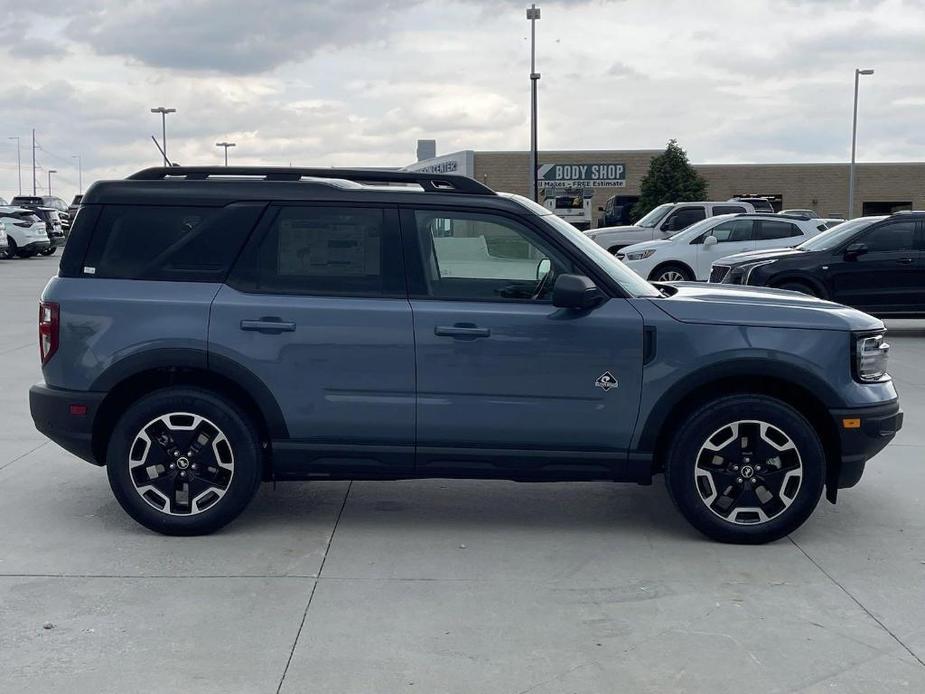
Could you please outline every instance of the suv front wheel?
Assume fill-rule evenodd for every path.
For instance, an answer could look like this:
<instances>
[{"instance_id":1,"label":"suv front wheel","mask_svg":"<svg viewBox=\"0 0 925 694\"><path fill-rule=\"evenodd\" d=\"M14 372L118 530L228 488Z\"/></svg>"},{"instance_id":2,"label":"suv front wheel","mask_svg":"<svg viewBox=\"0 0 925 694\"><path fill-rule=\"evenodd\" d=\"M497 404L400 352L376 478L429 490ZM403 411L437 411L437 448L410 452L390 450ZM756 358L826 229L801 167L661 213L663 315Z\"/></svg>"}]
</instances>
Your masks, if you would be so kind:
<instances>
[{"instance_id":1,"label":"suv front wheel","mask_svg":"<svg viewBox=\"0 0 925 694\"><path fill-rule=\"evenodd\" d=\"M209 533L227 524L241 513L257 491L262 477L260 438L250 419L232 403L209 391L190 387L171 387L156 391L130 405L115 426L107 451L108 478L115 496L127 513L147 528L169 535L195 535Z\"/></svg>"},{"instance_id":2,"label":"suv front wheel","mask_svg":"<svg viewBox=\"0 0 925 694\"><path fill-rule=\"evenodd\" d=\"M725 542L756 544L773 541L797 529L810 515L818 503L824 486L825 456L818 433L800 413L782 401L766 396L727 396L700 406L681 427L671 443L665 464L666 482L672 499L689 522L708 537Z\"/></svg>"}]
</instances>

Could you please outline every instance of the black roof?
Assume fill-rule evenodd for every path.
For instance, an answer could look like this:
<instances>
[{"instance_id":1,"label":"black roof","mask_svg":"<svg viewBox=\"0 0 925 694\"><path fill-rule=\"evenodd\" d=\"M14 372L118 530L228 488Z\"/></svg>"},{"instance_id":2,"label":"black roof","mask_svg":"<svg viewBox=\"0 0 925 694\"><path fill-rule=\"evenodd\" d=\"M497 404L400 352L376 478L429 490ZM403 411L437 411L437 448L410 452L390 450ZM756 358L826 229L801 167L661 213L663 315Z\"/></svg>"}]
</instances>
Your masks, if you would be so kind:
<instances>
[{"instance_id":1,"label":"black roof","mask_svg":"<svg viewBox=\"0 0 925 694\"><path fill-rule=\"evenodd\" d=\"M459 175L367 169L262 167L160 167L142 170L122 180L96 182L85 193L80 204L156 204L168 198L172 204L223 206L230 202L252 200L281 201L314 200L371 202L396 204L399 200L414 204L433 204L474 205L523 211L522 207L474 179Z\"/></svg>"}]
</instances>

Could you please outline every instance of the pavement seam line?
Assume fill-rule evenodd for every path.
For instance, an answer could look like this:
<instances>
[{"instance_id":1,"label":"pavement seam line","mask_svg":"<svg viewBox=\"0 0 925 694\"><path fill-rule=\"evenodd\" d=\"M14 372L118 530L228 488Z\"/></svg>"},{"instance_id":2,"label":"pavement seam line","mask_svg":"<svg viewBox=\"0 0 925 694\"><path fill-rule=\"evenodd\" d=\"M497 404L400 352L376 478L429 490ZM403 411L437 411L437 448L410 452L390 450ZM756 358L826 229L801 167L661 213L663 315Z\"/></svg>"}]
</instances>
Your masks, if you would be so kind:
<instances>
[{"instance_id":1,"label":"pavement seam line","mask_svg":"<svg viewBox=\"0 0 925 694\"><path fill-rule=\"evenodd\" d=\"M302 617L297 633L294 640L283 672L276 690L276 694L280 694L283 685L289 669L297 644L307 620L307 616L315 593L325 565L326 560L333 546L334 537L344 511L353 483L352 479L348 485L343 501L337 515L318 571L304 611Z\"/></svg>"},{"instance_id":2,"label":"pavement seam line","mask_svg":"<svg viewBox=\"0 0 925 694\"><path fill-rule=\"evenodd\" d=\"M0 466L0 471L1 471L18 461L36 451L51 442L49 440L45 440L45 441L39 444L30 450L23 453L4 464Z\"/></svg>"},{"instance_id":3,"label":"pavement seam line","mask_svg":"<svg viewBox=\"0 0 925 694\"><path fill-rule=\"evenodd\" d=\"M790 541L814 566L846 595L890 636L894 640L905 650L923 667L925 667L925 662L905 643L864 605L843 585L838 581L798 544L792 537L788 535Z\"/></svg>"}]
</instances>

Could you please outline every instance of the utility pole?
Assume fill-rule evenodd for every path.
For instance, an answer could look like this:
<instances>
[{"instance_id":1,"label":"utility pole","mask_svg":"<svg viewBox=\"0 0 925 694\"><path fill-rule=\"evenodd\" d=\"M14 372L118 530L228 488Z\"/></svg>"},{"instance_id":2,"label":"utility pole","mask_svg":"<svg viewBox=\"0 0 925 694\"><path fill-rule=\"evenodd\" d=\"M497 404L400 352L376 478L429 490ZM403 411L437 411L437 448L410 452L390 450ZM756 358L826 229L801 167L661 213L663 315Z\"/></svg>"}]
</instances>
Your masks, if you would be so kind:
<instances>
[{"instance_id":1,"label":"utility pole","mask_svg":"<svg viewBox=\"0 0 925 694\"><path fill-rule=\"evenodd\" d=\"M537 137L537 90L540 74L535 71L535 22L541 18L541 11L534 3L526 11L526 17L531 23L531 70L530 74L531 86L531 148L530 165L531 195L533 200L538 202L537 170L538 166Z\"/></svg>"},{"instance_id":2,"label":"utility pole","mask_svg":"<svg viewBox=\"0 0 925 694\"><path fill-rule=\"evenodd\" d=\"M48 195L51 196L52 194L52 175L58 172L54 169L48 169Z\"/></svg>"},{"instance_id":3,"label":"utility pole","mask_svg":"<svg viewBox=\"0 0 925 694\"><path fill-rule=\"evenodd\" d=\"M874 74L874 69L855 69L854 98L852 132L852 140L851 159L849 175L849 200L846 218L850 220L854 215L855 181L855 163L856 143L859 78L862 75L870 75Z\"/></svg>"},{"instance_id":4,"label":"utility pole","mask_svg":"<svg viewBox=\"0 0 925 694\"><path fill-rule=\"evenodd\" d=\"M36 167L36 153L35 130L33 127L32 132L32 170L33 192L33 196L37 195Z\"/></svg>"},{"instance_id":5,"label":"utility pole","mask_svg":"<svg viewBox=\"0 0 925 694\"><path fill-rule=\"evenodd\" d=\"M78 170L79 190L79 194L82 194L82 163L80 155L72 155L72 159L73 158L77 160Z\"/></svg>"},{"instance_id":6,"label":"utility pole","mask_svg":"<svg viewBox=\"0 0 925 694\"><path fill-rule=\"evenodd\" d=\"M169 167L169 161L167 155L166 132L166 115L170 113L175 113L177 109L160 106L155 108L150 109L152 113L159 113L162 117L162 152L164 161L163 163L164 167Z\"/></svg>"},{"instance_id":7,"label":"utility pole","mask_svg":"<svg viewBox=\"0 0 925 694\"><path fill-rule=\"evenodd\" d=\"M22 186L21 163L21 155L20 136L11 136L7 138L11 140L16 140L17 148L17 159L18 181L18 194L22 196Z\"/></svg>"},{"instance_id":8,"label":"utility pole","mask_svg":"<svg viewBox=\"0 0 925 694\"><path fill-rule=\"evenodd\" d=\"M224 147L224 164L227 168L228 164L228 151L229 147L235 147L236 143L224 141L216 143L216 147Z\"/></svg>"}]
</instances>

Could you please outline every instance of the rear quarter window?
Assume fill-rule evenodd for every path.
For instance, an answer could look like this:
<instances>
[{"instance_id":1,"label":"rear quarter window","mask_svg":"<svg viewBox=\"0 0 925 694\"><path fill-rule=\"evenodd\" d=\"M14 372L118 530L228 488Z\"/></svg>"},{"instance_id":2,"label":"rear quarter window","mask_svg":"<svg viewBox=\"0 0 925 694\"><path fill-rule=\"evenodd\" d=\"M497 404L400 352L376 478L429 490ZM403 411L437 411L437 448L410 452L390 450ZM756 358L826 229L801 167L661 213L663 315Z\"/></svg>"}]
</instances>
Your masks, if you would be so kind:
<instances>
[{"instance_id":1,"label":"rear quarter window","mask_svg":"<svg viewBox=\"0 0 925 694\"><path fill-rule=\"evenodd\" d=\"M222 207L106 205L102 208L83 263L82 274L101 278L217 282L223 281L265 206L261 203L237 203Z\"/></svg>"}]
</instances>

